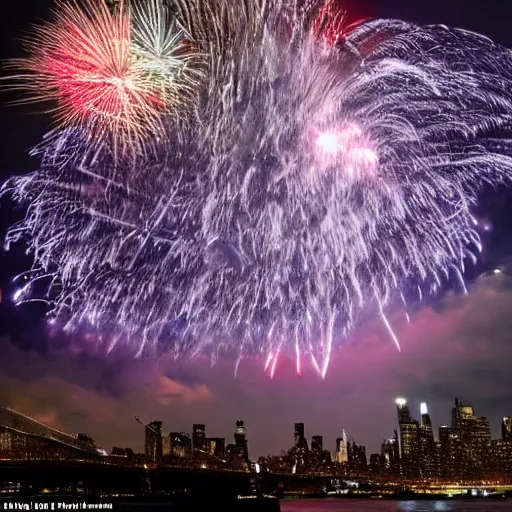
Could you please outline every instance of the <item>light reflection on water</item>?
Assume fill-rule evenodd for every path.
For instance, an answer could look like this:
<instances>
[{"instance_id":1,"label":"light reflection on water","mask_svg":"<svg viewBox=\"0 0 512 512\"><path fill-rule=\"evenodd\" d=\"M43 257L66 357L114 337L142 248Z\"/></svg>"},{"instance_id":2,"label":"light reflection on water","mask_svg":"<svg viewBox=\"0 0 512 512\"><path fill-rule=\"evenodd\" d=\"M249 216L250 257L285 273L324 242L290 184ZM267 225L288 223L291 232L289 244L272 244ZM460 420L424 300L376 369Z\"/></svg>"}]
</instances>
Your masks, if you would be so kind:
<instances>
[{"instance_id":1,"label":"light reflection on water","mask_svg":"<svg viewBox=\"0 0 512 512\"><path fill-rule=\"evenodd\" d=\"M436 501L386 501L338 499L323 499L321 500L300 500L281 503L281 512L439 512L512 512L512 500L502 501L489 500L475 501L454 501L450 500Z\"/></svg>"}]
</instances>

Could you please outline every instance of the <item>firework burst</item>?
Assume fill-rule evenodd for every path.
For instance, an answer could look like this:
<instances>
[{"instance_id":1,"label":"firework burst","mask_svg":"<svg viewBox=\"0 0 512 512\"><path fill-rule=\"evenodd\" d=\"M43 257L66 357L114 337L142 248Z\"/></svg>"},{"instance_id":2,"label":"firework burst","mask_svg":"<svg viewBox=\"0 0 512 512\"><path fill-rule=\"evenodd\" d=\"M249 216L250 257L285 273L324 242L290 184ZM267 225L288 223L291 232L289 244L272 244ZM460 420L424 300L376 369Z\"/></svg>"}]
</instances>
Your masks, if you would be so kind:
<instances>
[{"instance_id":1,"label":"firework burst","mask_svg":"<svg viewBox=\"0 0 512 512\"><path fill-rule=\"evenodd\" d=\"M193 67L198 57L186 40L185 34L160 0L142 0L131 3L122 2L115 8L108 7L106 3L96 0L58 2L52 23L36 28L26 42L31 56L11 64L22 71L16 78L18 82L17 87L26 93L28 101L56 103L52 109L60 126L79 126L93 139L102 139L109 134L111 146L140 151L143 141L164 134L164 119L187 100L187 94L193 87L200 72Z\"/></svg>"},{"instance_id":2,"label":"firework burst","mask_svg":"<svg viewBox=\"0 0 512 512\"><path fill-rule=\"evenodd\" d=\"M462 277L466 263L476 260L481 247L478 226L471 213L483 184L509 183L512 172L511 114L512 54L481 36L444 27L421 27L393 20L367 22L347 31L342 14L334 16L331 3L282 1L175 0L177 16L206 58L205 74L197 91L199 101L185 105L189 122L183 128L172 115L165 121L165 138L156 140L156 152L139 157L137 147L117 157L108 147L96 145L81 133L85 118L73 117L80 127L52 133L37 151L42 161L39 171L10 183L16 201L29 206L25 220L10 231L6 242L25 241L35 256L35 266L17 300L22 301L36 295L43 283L53 319L67 330L96 330L108 340L109 351L119 344L133 346L139 355L169 351L175 356L206 354L214 359L224 352L262 357L272 375L280 355L295 357L299 374L304 355L324 377L333 349L343 344L366 314L379 314L393 341L399 345L385 312L395 304L438 292L455 278L465 290ZM147 16L137 15L140 25L128 45L137 56L135 77L151 77L144 91L163 99L161 67L177 69L168 49L177 47L174 39L146 29L161 22L153 10ZM159 114L161 104L149 102L142 117L135 109L132 122ZM47 44L41 62L59 62L57 48ZM116 34L127 32L131 22L118 15ZM110 48L109 25L95 36ZM97 90L86 105L98 104ZM124 43L111 49L124 55Z\"/></svg>"}]
</instances>

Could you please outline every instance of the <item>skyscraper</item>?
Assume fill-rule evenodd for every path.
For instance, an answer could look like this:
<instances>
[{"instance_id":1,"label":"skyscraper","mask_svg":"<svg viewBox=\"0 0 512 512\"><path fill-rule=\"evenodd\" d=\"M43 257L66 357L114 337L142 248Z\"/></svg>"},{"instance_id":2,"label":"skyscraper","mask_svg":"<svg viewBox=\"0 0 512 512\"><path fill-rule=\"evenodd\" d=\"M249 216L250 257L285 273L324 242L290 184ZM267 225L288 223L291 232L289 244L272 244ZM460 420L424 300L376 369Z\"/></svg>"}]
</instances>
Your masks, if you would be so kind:
<instances>
[{"instance_id":1,"label":"skyscraper","mask_svg":"<svg viewBox=\"0 0 512 512\"><path fill-rule=\"evenodd\" d=\"M491 453L491 431L489 422L486 417L475 416L473 406L463 403L457 398L455 398L455 406L452 410L452 428L456 429L460 438L460 442L462 473L465 478L480 478L484 473L489 461Z\"/></svg>"},{"instance_id":2,"label":"skyscraper","mask_svg":"<svg viewBox=\"0 0 512 512\"><path fill-rule=\"evenodd\" d=\"M194 452L198 450L203 451L205 448L206 430L204 424L194 424L193 427L192 439L193 447Z\"/></svg>"},{"instance_id":3,"label":"skyscraper","mask_svg":"<svg viewBox=\"0 0 512 512\"><path fill-rule=\"evenodd\" d=\"M419 423L410 416L410 411L405 398L398 398L395 402L397 406L398 420L399 429L400 455L401 458L407 458L414 454L417 448L419 435Z\"/></svg>"},{"instance_id":4,"label":"skyscraper","mask_svg":"<svg viewBox=\"0 0 512 512\"><path fill-rule=\"evenodd\" d=\"M348 448L347 435L344 429L343 431L342 438L337 438L336 443L336 455L335 459L337 463L343 464L348 462Z\"/></svg>"},{"instance_id":5,"label":"skyscraper","mask_svg":"<svg viewBox=\"0 0 512 512\"><path fill-rule=\"evenodd\" d=\"M398 398L395 402L397 406L398 421L399 427L399 449L402 471L405 476L416 476L418 471L419 453L419 422L411 418L409 409L405 398Z\"/></svg>"},{"instance_id":6,"label":"skyscraper","mask_svg":"<svg viewBox=\"0 0 512 512\"><path fill-rule=\"evenodd\" d=\"M225 438L206 438L205 445L206 443L206 450L209 454L224 460L225 454Z\"/></svg>"},{"instance_id":7,"label":"skyscraper","mask_svg":"<svg viewBox=\"0 0 512 512\"><path fill-rule=\"evenodd\" d=\"M302 440L306 438L305 437L304 423L295 423L294 426L294 444L296 447L300 445Z\"/></svg>"},{"instance_id":8,"label":"skyscraper","mask_svg":"<svg viewBox=\"0 0 512 512\"><path fill-rule=\"evenodd\" d=\"M312 437L311 448L312 452L319 453L323 452L323 437L321 436L314 436Z\"/></svg>"},{"instance_id":9,"label":"skyscraper","mask_svg":"<svg viewBox=\"0 0 512 512\"><path fill-rule=\"evenodd\" d=\"M364 446L360 445L353 441L347 444L348 452L348 464L350 469L357 474L358 473L364 473L367 468L367 461L366 450Z\"/></svg>"},{"instance_id":10,"label":"skyscraper","mask_svg":"<svg viewBox=\"0 0 512 512\"><path fill-rule=\"evenodd\" d=\"M384 439L381 445L381 458L383 466L387 469L396 467L399 461L399 448L398 433L395 429L393 438L388 440Z\"/></svg>"},{"instance_id":11,"label":"skyscraper","mask_svg":"<svg viewBox=\"0 0 512 512\"><path fill-rule=\"evenodd\" d=\"M428 408L426 403L422 402L420 406L420 409L422 420L421 426L426 433L426 437L431 438L433 439L433 435L432 424L431 420L430 415L428 412Z\"/></svg>"},{"instance_id":12,"label":"skyscraper","mask_svg":"<svg viewBox=\"0 0 512 512\"><path fill-rule=\"evenodd\" d=\"M455 481L463 478L462 442L458 428L450 426L441 426L439 429L440 455L440 475L445 479Z\"/></svg>"},{"instance_id":13,"label":"skyscraper","mask_svg":"<svg viewBox=\"0 0 512 512\"><path fill-rule=\"evenodd\" d=\"M467 404L462 403L456 396L455 401L455 406L452 410L452 427L458 428L464 419L472 418L474 415L474 411L472 406Z\"/></svg>"},{"instance_id":14,"label":"skyscraper","mask_svg":"<svg viewBox=\"0 0 512 512\"><path fill-rule=\"evenodd\" d=\"M407 400L404 398L398 398L394 401L397 406L398 420L399 424L402 422L406 422L410 420L410 413L409 408L407 405Z\"/></svg>"},{"instance_id":15,"label":"skyscraper","mask_svg":"<svg viewBox=\"0 0 512 512\"><path fill-rule=\"evenodd\" d=\"M147 458L155 462L157 462L161 460L163 452L162 423L161 421L153 421L145 426L145 454Z\"/></svg>"},{"instance_id":16,"label":"skyscraper","mask_svg":"<svg viewBox=\"0 0 512 512\"><path fill-rule=\"evenodd\" d=\"M248 443L246 435L246 429L244 423L241 419L236 422L236 427L234 433L235 447L239 452L242 458L245 462L249 462L248 451Z\"/></svg>"},{"instance_id":17,"label":"skyscraper","mask_svg":"<svg viewBox=\"0 0 512 512\"><path fill-rule=\"evenodd\" d=\"M164 457L171 454L171 439L170 434L164 434L163 432L162 437L162 456Z\"/></svg>"},{"instance_id":18,"label":"skyscraper","mask_svg":"<svg viewBox=\"0 0 512 512\"><path fill-rule=\"evenodd\" d=\"M502 439L505 440L511 440L512 442L512 417L503 417L502 422Z\"/></svg>"},{"instance_id":19,"label":"skyscraper","mask_svg":"<svg viewBox=\"0 0 512 512\"><path fill-rule=\"evenodd\" d=\"M419 436L420 469L423 476L429 477L434 475L437 469L436 458L435 444L431 420L426 403L421 403L420 410L422 419L420 427Z\"/></svg>"},{"instance_id":20,"label":"skyscraper","mask_svg":"<svg viewBox=\"0 0 512 512\"><path fill-rule=\"evenodd\" d=\"M294 423L294 444L295 448L299 449L304 452L308 450L308 444L305 436L305 432L304 423Z\"/></svg>"}]
</instances>

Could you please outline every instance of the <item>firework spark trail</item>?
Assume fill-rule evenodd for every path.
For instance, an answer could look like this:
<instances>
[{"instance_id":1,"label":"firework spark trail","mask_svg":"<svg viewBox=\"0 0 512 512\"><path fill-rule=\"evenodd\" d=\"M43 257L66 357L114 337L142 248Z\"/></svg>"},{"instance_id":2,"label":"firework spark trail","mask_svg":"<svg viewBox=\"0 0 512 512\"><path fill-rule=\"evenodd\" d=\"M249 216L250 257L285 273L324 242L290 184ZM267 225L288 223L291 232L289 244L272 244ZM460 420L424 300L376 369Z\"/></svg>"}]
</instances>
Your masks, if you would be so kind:
<instances>
[{"instance_id":1,"label":"firework spark trail","mask_svg":"<svg viewBox=\"0 0 512 512\"><path fill-rule=\"evenodd\" d=\"M325 377L332 351L341 345L368 312L380 315L394 342L399 346L386 310L396 303L435 293L461 276L466 260L475 259L481 249L479 231L471 213L483 184L509 184L512 173L511 112L512 54L479 35L438 26L420 27L397 21L372 21L345 32L339 18L331 24L318 21L326 13L318 2L304 2L301 9L292 0L251 2L176 0L177 13L207 61L203 88L197 104L184 106L189 122L184 126L171 116L165 120L166 138L157 144L158 154L115 155L107 144L93 148L80 127L53 133L38 150L42 163L37 173L12 181L14 199L29 206L25 220L9 232L8 243L24 240L36 258L32 280L47 276L52 315L68 329L96 329L114 344L132 345L139 354L169 351L176 356L210 354L213 360L227 351L243 356L260 356L272 376L280 354L294 357L298 374L302 371L301 357L308 356L319 373ZM24 291L24 296L37 293L35 284ZM345 36L333 40L333 26ZM144 56L140 65L153 66Z\"/></svg>"},{"instance_id":2,"label":"firework spark trail","mask_svg":"<svg viewBox=\"0 0 512 512\"><path fill-rule=\"evenodd\" d=\"M81 126L90 137L92 144L106 135L110 136L110 144L136 151L148 145L148 137L164 136L164 120L178 105L187 101L200 76L199 55L187 46L186 36L160 0L138 0L131 2L121 2L117 10L111 10L104 1L93 0L58 2L52 23L36 28L26 41L30 56L24 59L13 61L10 66L19 71L13 86L26 93L26 102L48 102L58 104L52 109L60 126Z\"/></svg>"}]
</instances>

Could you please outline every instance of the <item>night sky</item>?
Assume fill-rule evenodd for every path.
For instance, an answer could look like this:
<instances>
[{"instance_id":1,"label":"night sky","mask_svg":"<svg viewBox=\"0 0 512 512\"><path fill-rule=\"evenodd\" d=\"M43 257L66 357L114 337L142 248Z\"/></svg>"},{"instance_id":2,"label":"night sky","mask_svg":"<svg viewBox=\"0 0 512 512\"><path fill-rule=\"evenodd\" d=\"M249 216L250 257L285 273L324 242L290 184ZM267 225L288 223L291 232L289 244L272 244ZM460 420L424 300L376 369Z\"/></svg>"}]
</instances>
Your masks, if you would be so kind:
<instances>
[{"instance_id":1,"label":"night sky","mask_svg":"<svg viewBox=\"0 0 512 512\"><path fill-rule=\"evenodd\" d=\"M300 379L294 375L294 362L280 361L273 381L263 373L263 361L242 362L237 379L233 379L234 361L222 361L211 369L209 361L177 364L169 360L139 362L118 354L109 359L92 352L85 342L48 332L39 307L24 307L16 311L9 299L13 291L11 277L31 265L20 248L0 255L0 286L3 292L0 307L0 405L7 405L67 431L88 433L109 451L113 445L143 449L143 428L132 419L135 415L146 421L163 420L166 431L191 430L192 423L206 423L208 436L231 438L237 418L246 420L251 457L279 452L293 444L293 422L306 422L306 436L324 435L324 446L332 451L343 427L349 436L366 445L368 454L378 450L382 437L391 437L396 423L395 396L407 396L414 414L419 417L419 402L427 401L435 426L448 423L455 395L475 405L476 413L488 417L497 436L502 415L512 415L512 243L512 192L501 189L484 192L478 213L492 225L480 266L470 274L469 297L450 292L413 313L407 326L400 311L390 317L403 347L399 354L382 326L376 320L355 333L348 345L333 358L325 382L308 369ZM443 23L484 33L504 45L512 47L512 5L506 1L433 0L421 2L406 0L353 0L346 3L353 18L376 17L399 18L422 24ZM7 106L13 95L3 93L1 100L0 179L34 170L38 163L27 154L52 124L47 116L35 114L37 107ZM49 17L49 0L29 2L10 0L3 5L1 21L2 60L21 55L20 37L33 22ZM0 237L7 226L21 216L5 199L0 208ZM497 276L493 271L497 266L505 270Z\"/></svg>"}]
</instances>

